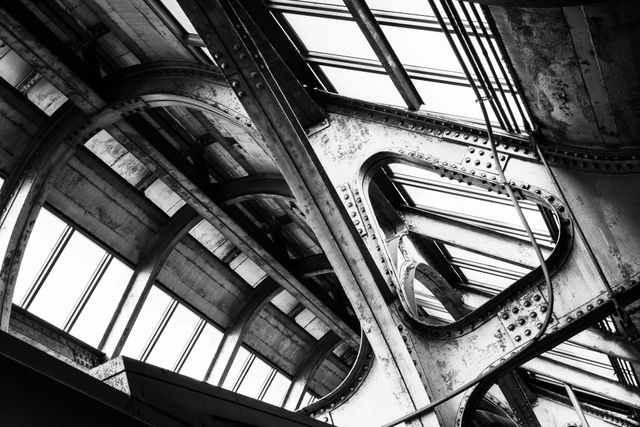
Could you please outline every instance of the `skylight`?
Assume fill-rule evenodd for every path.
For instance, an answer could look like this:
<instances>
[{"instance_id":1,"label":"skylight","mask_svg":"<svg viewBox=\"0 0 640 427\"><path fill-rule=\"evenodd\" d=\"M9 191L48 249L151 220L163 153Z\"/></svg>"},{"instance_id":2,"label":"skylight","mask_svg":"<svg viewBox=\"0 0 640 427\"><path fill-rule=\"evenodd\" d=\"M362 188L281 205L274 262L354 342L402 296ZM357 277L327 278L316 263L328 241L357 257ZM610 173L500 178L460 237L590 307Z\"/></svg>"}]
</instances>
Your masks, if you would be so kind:
<instances>
[{"instance_id":1,"label":"skylight","mask_svg":"<svg viewBox=\"0 0 640 427\"><path fill-rule=\"evenodd\" d=\"M409 78L405 85L394 85L388 75L384 65L387 59L377 56L345 5L341 1L315 2L300 0L272 0L267 3L302 55L327 87L334 88L339 94L367 101L404 107L416 107L404 103L402 92L412 85L424 102L420 110L438 115L446 115L454 119L484 124L477 98L464 71L468 71L486 104L490 119L494 125L508 131L522 132L528 129L529 121L520 95L503 59L504 55L491 30L491 24L478 5L455 1L455 10L450 17L438 0L438 14L431 9L427 0L392 1L388 0L371 0L367 2L379 27L376 31L385 36L391 49L398 58ZM446 30L439 24L438 15L442 17ZM383 46L385 42L375 37L377 45ZM462 63L457 59L456 50L462 59Z\"/></svg>"}]
</instances>

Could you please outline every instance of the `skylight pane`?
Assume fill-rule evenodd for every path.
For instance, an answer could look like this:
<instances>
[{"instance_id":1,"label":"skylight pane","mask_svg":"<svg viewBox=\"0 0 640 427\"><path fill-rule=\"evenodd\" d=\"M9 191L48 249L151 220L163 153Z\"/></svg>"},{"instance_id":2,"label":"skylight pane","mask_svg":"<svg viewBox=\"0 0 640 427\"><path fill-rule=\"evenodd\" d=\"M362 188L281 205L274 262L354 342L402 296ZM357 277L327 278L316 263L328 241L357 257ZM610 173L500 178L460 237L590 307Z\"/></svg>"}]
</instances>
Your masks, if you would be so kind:
<instances>
[{"instance_id":1,"label":"skylight pane","mask_svg":"<svg viewBox=\"0 0 640 427\"><path fill-rule=\"evenodd\" d=\"M170 297L155 286L151 290L139 315L133 327L121 354L133 358L138 359L144 347L166 308L171 301Z\"/></svg>"},{"instance_id":2,"label":"skylight pane","mask_svg":"<svg viewBox=\"0 0 640 427\"><path fill-rule=\"evenodd\" d=\"M199 317L183 305L179 304L176 308L170 319L152 350L146 362L167 369L172 369L182 351L200 319Z\"/></svg>"},{"instance_id":3,"label":"skylight pane","mask_svg":"<svg viewBox=\"0 0 640 427\"><path fill-rule=\"evenodd\" d=\"M424 101L424 105L420 107L422 111L444 114L470 119L476 122L483 122L483 118L481 110L477 103L475 94L470 87L439 83L415 79L411 79ZM491 123L497 123L497 120L488 103L485 104Z\"/></svg>"},{"instance_id":4,"label":"skylight pane","mask_svg":"<svg viewBox=\"0 0 640 427\"><path fill-rule=\"evenodd\" d=\"M176 0L161 0L164 5L180 24L186 32L194 34L197 32L188 18Z\"/></svg>"},{"instance_id":5,"label":"skylight pane","mask_svg":"<svg viewBox=\"0 0 640 427\"><path fill-rule=\"evenodd\" d=\"M167 185L162 180L157 179L144 192L146 196L169 216L171 216L179 209L187 203Z\"/></svg>"},{"instance_id":6,"label":"skylight pane","mask_svg":"<svg viewBox=\"0 0 640 427\"><path fill-rule=\"evenodd\" d=\"M403 65L410 65L434 69L462 72L460 65L444 34L440 32L421 30L383 25L381 27L395 52Z\"/></svg>"},{"instance_id":7,"label":"skylight pane","mask_svg":"<svg viewBox=\"0 0 640 427\"><path fill-rule=\"evenodd\" d=\"M377 57L364 36L355 22L342 20L324 18L302 15L284 14L285 17L303 43L307 51L313 51L326 53L330 54L377 60Z\"/></svg>"},{"instance_id":8,"label":"skylight pane","mask_svg":"<svg viewBox=\"0 0 640 427\"><path fill-rule=\"evenodd\" d=\"M523 275L527 274L530 270L511 263L502 261L470 251L445 244L444 246L449 253L453 258L470 261L492 266L498 268L512 271Z\"/></svg>"},{"instance_id":9,"label":"skylight pane","mask_svg":"<svg viewBox=\"0 0 640 427\"><path fill-rule=\"evenodd\" d=\"M186 375L199 380L203 379L222 338L222 333L210 324L207 324L201 334L184 364L180 370L181 374Z\"/></svg>"},{"instance_id":10,"label":"skylight pane","mask_svg":"<svg viewBox=\"0 0 640 427\"><path fill-rule=\"evenodd\" d=\"M496 288L501 290L506 288L513 283L513 280L502 277L497 276L492 274L464 268L459 268L464 275L469 281L489 285Z\"/></svg>"},{"instance_id":11,"label":"skylight pane","mask_svg":"<svg viewBox=\"0 0 640 427\"><path fill-rule=\"evenodd\" d=\"M285 396L291 383L291 381L282 374L277 371L271 383L262 400L263 402L278 406L281 406L283 402Z\"/></svg>"},{"instance_id":12,"label":"skylight pane","mask_svg":"<svg viewBox=\"0 0 640 427\"><path fill-rule=\"evenodd\" d=\"M427 189L404 185L404 188L412 199L416 206L420 206L439 211L447 211L469 217L473 217L483 219L495 223L502 223L521 228L522 226L518 215L514 207L473 198L455 195ZM533 230L542 230L546 235L546 226L543 219L539 213L533 211L525 210L523 212L530 225Z\"/></svg>"},{"instance_id":13,"label":"skylight pane","mask_svg":"<svg viewBox=\"0 0 640 427\"><path fill-rule=\"evenodd\" d=\"M133 273L133 270L117 259L113 259L70 332L74 336L95 347L97 347L108 324L120 300L126 286Z\"/></svg>"},{"instance_id":14,"label":"skylight pane","mask_svg":"<svg viewBox=\"0 0 640 427\"><path fill-rule=\"evenodd\" d=\"M101 259L106 252L81 234L76 232L72 236L67 245L49 274L45 282L29 308L29 311L55 325L61 328L66 319L85 286L88 284Z\"/></svg>"},{"instance_id":15,"label":"skylight pane","mask_svg":"<svg viewBox=\"0 0 640 427\"><path fill-rule=\"evenodd\" d=\"M50 252L66 227L65 223L46 209L41 209L38 216L28 242L21 264L14 291L13 299L14 303L19 304L38 274L40 269L47 258Z\"/></svg>"},{"instance_id":16,"label":"skylight pane","mask_svg":"<svg viewBox=\"0 0 640 427\"><path fill-rule=\"evenodd\" d=\"M386 75L325 66L321 66L322 70L329 79L336 89L338 93L345 96L372 102L398 106L405 108L406 104L397 90L390 78Z\"/></svg>"},{"instance_id":17,"label":"skylight pane","mask_svg":"<svg viewBox=\"0 0 640 427\"><path fill-rule=\"evenodd\" d=\"M252 287L257 286L266 276L266 272L244 254L240 254L230 262L229 266Z\"/></svg>"}]
</instances>

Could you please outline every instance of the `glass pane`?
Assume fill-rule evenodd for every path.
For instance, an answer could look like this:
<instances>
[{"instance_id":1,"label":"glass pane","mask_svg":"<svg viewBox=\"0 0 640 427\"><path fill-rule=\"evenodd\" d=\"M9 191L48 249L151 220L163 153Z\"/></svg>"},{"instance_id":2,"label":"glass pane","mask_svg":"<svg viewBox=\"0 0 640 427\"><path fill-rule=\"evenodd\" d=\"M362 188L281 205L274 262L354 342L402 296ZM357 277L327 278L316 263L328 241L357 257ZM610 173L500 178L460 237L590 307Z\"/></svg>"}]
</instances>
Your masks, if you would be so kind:
<instances>
[{"instance_id":1,"label":"glass pane","mask_svg":"<svg viewBox=\"0 0 640 427\"><path fill-rule=\"evenodd\" d=\"M440 32L421 30L391 26L381 26L389 42L403 65L410 65L428 68L453 71L462 73L463 71L451 47L444 34Z\"/></svg>"},{"instance_id":2,"label":"glass pane","mask_svg":"<svg viewBox=\"0 0 640 427\"><path fill-rule=\"evenodd\" d=\"M445 84L413 79L413 82L421 96L425 104L421 107L421 110L435 113L446 114L463 118L471 119L477 122L483 120L481 109L475 101L476 97L473 91L470 87ZM485 105L488 112L490 121L496 122L495 116L491 110L490 106L487 102Z\"/></svg>"},{"instance_id":3,"label":"glass pane","mask_svg":"<svg viewBox=\"0 0 640 427\"><path fill-rule=\"evenodd\" d=\"M262 400L264 402L275 405L281 406L291 383L291 381L278 371L274 377L269 387Z\"/></svg>"},{"instance_id":4,"label":"glass pane","mask_svg":"<svg viewBox=\"0 0 640 427\"><path fill-rule=\"evenodd\" d=\"M145 196L148 198L169 216L170 216L187 203L185 201L162 181L158 179L151 184L144 192Z\"/></svg>"},{"instance_id":5,"label":"glass pane","mask_svg":"<svg viewBox=\"0 0 640 427\"><path fill-rule=\"evenodd\" d=\"M132 329L121 354L133 358L138 359L148 340L166 308L171 301L170 297L155 286L151 290L139 315Z\"/></svg>"},{"instance_id":6,"label":"glass pane","mask_svg":"<svg viewBox=\"0 0 640 427\"><path fill-rule=\"evenodd\" d=\"M264 385L267 378L273 369L263 361L256 357L244 378L237 391L239 393L254 398L258 397Z\"/></svg>"},{"instance_id":7,"label":"glass pane","mask_svg":"<svg viewBox=\"0 0 640 427\"><path fill-rule=\"evenodd\" d=\"M104 250L76 231L69 241L47 278L44 284L35 298L28 310L58 327L62 327L68 315L96 269L101 259L105 254Z\"/></svg>"},{"instance_id":8,"label":"glass pane","mask_svg":"<svg viewBox=\"0 0 640 427\"><path fill-rule=\"evenodd\" d=\"M502 269L511 271L523 275L527 274L530 270L511 263L498 260L463 249L448 245L444 245L447 250L452 257L457 259L466 260L496 267Z\"/></svg>"},{"instance_id":9,"label":"glass pane","mask_svg":"<svg viewBox=\"0 0 640 427\"><path fill-rule=\"evenodd\" d=\"M301 15L283 14L292 27L308 51L313 51L345 56L377 60L377 57L364 36L355 22L342 20L314 17Z\"/></svg>"},{"instance_id":10,"label":"glass pane","mask_svg":"<svg viewBox=\"0 0 640 427\"><path fill-rule=\"evenodd\" d=\"M489 285L493 288L497 289L502 290L506 288L513 283L513 280L501 277L491 274L465 268L460 268L461 271L468 280L474 282Z\"/></svg>"},{"instance_id":11,"label":"glass pane","mask_svg":"<svg viewBox=\"0 0 640 427\"><path fill-rule=\"evenodd\" d=\"M133 273L133 270L117 259L113 259L70 332L74 336L95 347L97 347L112 316Z\"/></svg>"},{"instance_id":12,"label":"glass pane","mask_svg":"<svg viewBox=\"0 0 640 427\"><path fill-rule=\"evenodd\" d=\"M200 319L197 315L183 305L179 304L176 308L158 340L152 350L146 362L154 365L168 369L172 369L185 348L186 345Z\"/></svg>"},{"instance_id":13,"label":"glass pane","mask_svg":"<svg viewBox=\"0 0 640 427\"><path fill-rule=\"evenodd\" d=\"M13 297L14 303L19 304L41 268L66 226L65 222L60 219L45 209L41 209L36 221L28 242L22 261L17 279Z\"/></svg>"},{"instance_id":14,"label":"glass pane","mask_svg":"<svg viewBox=\"0 0 640 427\"><path fill-rule=\"evenodd\" d=\"M403 109L406 105L390 78L386 75L325 66L320 66L322 70L334 86L338 93L345 96L372 102L380 103L403 107Z\"/></svg>"},{"instance_id":15,"label":"glass pane","mask_svg":"<svg viewBox=\"0 0 640 427\"><path fill-rule=\"evenodd\" d=\"M207 324L204 329L193 348L191 352L180 371L181 374L186 375L199 380L202 380L214 356L223 335L221 332L211 325Z\"/></svg>"},{"instance_id":16,"label":"glass pane","mask_svg":"<svg viewBox=\"0 0 640 427\"><path fill-rule=\"evenodd\" d=\"M238 379L241 374L247 360L252 354L242 346L238 351L227 376L223 384L223 387L231 390L235 385Z\"/></svg>"},{"instance_id":17,"label":"glass pane","mask_svg":"<svg viewBox=\"0 0 640 427\"><path fill-rule=\"evenodd\" d=\"M163 4L182 26L186 32L194 34L197 33L195 29L190 21L176 0L162 0Z\"/></svg>"},{"instance_id":18,"label":"glass pane","mask_svg":"<svg viewBox=\"0 0 640 427\"><path fill-rule=\"evenodd\" d=\"M494 223L504 223L518 228L523 229L518 215L514 207L473 198L449 194L438 191L415 187L408 185L403 185L404 188L412 199L416 206L420 206L439 211L448 211L468 217L474 217ZM524 210L523 212L532 229L546 234L546 226L541 215L534 211Z\"/></svg>"}]
</instances>

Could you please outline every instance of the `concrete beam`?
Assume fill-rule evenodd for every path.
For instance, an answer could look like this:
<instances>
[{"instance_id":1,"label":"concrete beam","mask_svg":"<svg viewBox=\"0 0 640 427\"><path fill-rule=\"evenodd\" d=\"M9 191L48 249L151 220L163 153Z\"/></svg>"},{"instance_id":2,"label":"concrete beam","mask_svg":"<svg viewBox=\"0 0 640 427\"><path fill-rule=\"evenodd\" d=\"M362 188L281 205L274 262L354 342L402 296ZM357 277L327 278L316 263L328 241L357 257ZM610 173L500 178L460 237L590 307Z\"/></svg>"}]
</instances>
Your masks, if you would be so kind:
<instances>
[{"instance_id":1,"label":"concrete beam","mask_svg":"<svg viewBox=\"0 0 640 427\"><path fill-rule=\"evenodd\" d=\"M313 375L323 361L339 344L341 340L335 333L329 331L318 341L308 356L299 367L293 379L285 397L283 407L292 411L296 410L300 404L306 390L308 384Z\"/></svg>"},{"instance_id":2,"label":"concrete beam","mask_svg":"<svg viewBox=\"0 0 640 427\"><path fill-rule=\"evenodd\" d=\"M237 314L233 322L226 331L218 347L215 355L205 377L205 381L222 387L244 338L250 327L253 321L264 307L281 289L276 281L270 278L266 278L256 287L241 307L237 308Z\"/></svg>"},{"instance_id":3,"label":"concrete beam","mask_svg":"<svg viewBox=\"0 0 640 427\"><path fill-rule=\"evenodd\" d=\"M170 218L160 231L155 239L144 252L128 284L109 324L100 342L99 349L109 356L118 355L124 346L131 330L164 263L177 244L201 219L197 213L189 206L185 205Z\"/></svg>"}]
</instances>

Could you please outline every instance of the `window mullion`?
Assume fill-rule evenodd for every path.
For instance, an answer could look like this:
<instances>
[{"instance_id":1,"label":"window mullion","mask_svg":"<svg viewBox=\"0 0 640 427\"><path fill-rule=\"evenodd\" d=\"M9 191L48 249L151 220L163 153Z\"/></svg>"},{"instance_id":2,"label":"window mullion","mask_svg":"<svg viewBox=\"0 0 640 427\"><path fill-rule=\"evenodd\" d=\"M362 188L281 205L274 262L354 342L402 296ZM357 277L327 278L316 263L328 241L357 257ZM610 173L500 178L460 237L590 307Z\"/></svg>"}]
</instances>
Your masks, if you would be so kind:
<instances>
[{"instance_id":1,"label":"window mullion","mask_svg":"<svg viewBox=\"0 0 640 427\"><path fill-rule=\"evenodd\" d=\"M172 299L168 304L165 310L157 324L147 343L145 345L140 355L139 360L145 362L151 353L158 340L162 334L167 325L176 309L178 305L178 300Z\"/></svg>"},{"instance_id":2,"label":"window mullion","mask_svg":"<svg viewBox=\"0 0 640 427\"><path fill-rule=\"evenodd\" d=\"M233 386L232 391L235 392L238 390L245 378L255 359L256 355L252 353L251 352L245 361L241 371L238 377L238 378Z\"/></svg>"},{"instance_id":3,"label":"window mullion","mask_svg":"<svg viewBox=\"0 0 640 427\"><path fill-rule=\"evenodd\" d=\"M204 318L200 318L200 319L196 325L182 351L172 369L175 372L179 372L182 368L187 359L192 351L197 341L201 335L204 330L207 323Z\"/></svg>"},{"instance_id":4,"label":"window mullion","mask_svg":"<svg viewBox=\"0 0 640 427\"><path fill-rule=\"evenodd\" d=\"M67 332L71 330L91 296L97 287L114 257L110 253L106 252L100 261L98 265L77 300L67 318L64 324L63 330Z\"/></svg>"}]
</instances>

